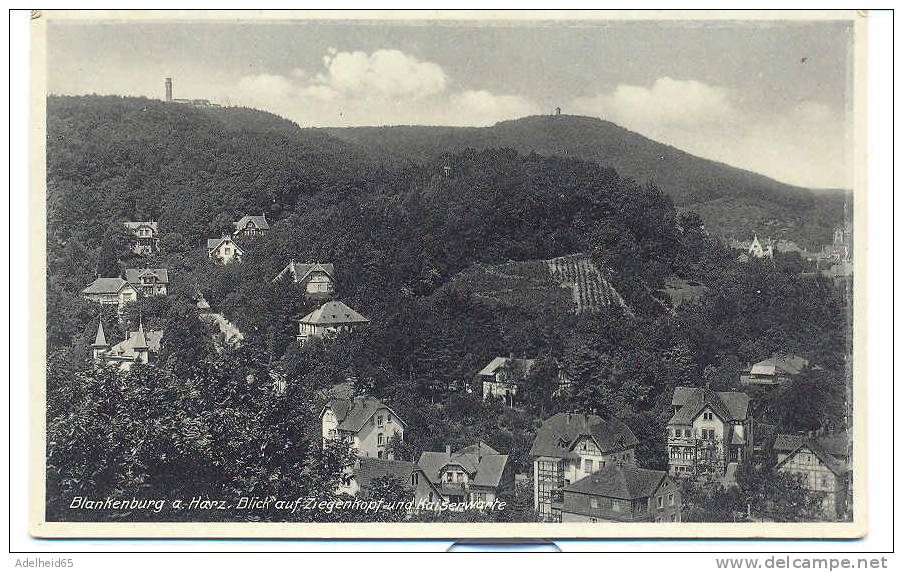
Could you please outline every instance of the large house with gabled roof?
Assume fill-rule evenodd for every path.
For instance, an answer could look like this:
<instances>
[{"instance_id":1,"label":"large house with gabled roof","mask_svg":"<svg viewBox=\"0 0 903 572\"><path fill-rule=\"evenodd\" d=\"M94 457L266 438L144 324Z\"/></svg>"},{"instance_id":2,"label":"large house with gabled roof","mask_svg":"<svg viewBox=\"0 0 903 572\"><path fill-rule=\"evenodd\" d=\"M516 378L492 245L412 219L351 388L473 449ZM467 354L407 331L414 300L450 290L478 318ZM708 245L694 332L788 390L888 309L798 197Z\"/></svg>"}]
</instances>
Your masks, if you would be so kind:
<instances>
[{"instance_id":1,"label":"large house with gabled roof","mask_svg":"<svg viewBox=\"0 0 903 572\"><path fill-rule=\"evenodd\" d=\"M388 446L393 437L403 440L406 423L389 407L376 398L359 396L348 399L330 399L322 409L320 415L323 440L345 440L355 452L357 456L393 460L395 455Z\"/></svg>"},{"instance_id":2,"label":"large house with gabled roof","mask_svg":"<svg viewBox=\"0 0 903 572\"><path fill-rule=\"evenodd\" d=\"M500 492L513 485L513 472L507 455L501 454L485 443L479 442L454 452L447 445L444 452L424 451L419 458L412 480L412 486L415 491L415 501L460 503L465 502L475 502L494 503Z\"/></svg>"},{"instance_id":3,"label":"large house with gabled roof","mask_svg":"<svg viewBox=\"0 0 903 572\"><path fill-rule=\"evenodd\" d=\"M562 489L599 470L614 464L629 466L636 465L635 449L639 442L632 430L620 420L612 416L603 417L595 414L559 413L545 420L537 432L529 454L533 460L534 490L534 508L542 520L561 521L560 505Z\"/></svg>"},{"instance_id":4,"label":"large house with gabled roof","mask_svg":"<svg viewBox=\"0 0 903 572\"><path fill-rule=\"evenodd\" d=\"M664 471L646 469L618 463L609 465L565 487L562 492L561 522L681 522L681 494L679 484Z\"/></svg>"},{"instance_id":5,"label":"large house with gabled roof","mask_svg":"<svg viewBox=\"0 0 903 572\"><path fill-rule=\"evenodd\" d=\"M245 251L233 240L231 236L226 235L218 239L207 239L207 245L208 257L217 263L225 265L235 262L240 262Z\"/></svg>"},{"instance_id":6,"label":"large house with gabled roof","mask_svg":"<svg viewBox=\"0 0 903 572\"><path fill-rule=\"evenodd\" d=\"M485 367L476 374L476 381L482 385L483 399L502 398L506 405L513 406L518 391L518 387L524 380L535 363L534 359L507 357L499 356L490 361Z\"/></svg>"},{"instance_id":7,"label":"large house with gabled roof","mask_svg":"<svg viewBox=\"0 0 903 572\"><path fill-rule=\"evenodd\" d=\"M333 263L296 263L293 258L286 267L274 278L273 282L289 279L303 288L308 296L314 298L327 298L335 294L335 272Z\"/></svg>"},{"instance_id":8,"label":"large house with gabled roof","mask_svg":"<svg viewBox=\"0 0 903 572\"><path fill-rule=\"evenodd\" d=\"M299 333L297 337L299 344L303 345L312 337L324 338L334 336L343 331L350 331L358 327L368 324L369 320L340 301L329 301L299 320Z\"/></svg>"},{"instance_id":9,"label":"large house with gabled roof","mask_svg":"<svg viewBox=\"0 0 903 572\"><path fill-rule=\"evenodd\" d=\"M158 223L155 221L128 221L123 223L135 236L135 241L133 244L133 253L146 256L156 253L159 249L158 247L159 239Z\"/></svg>"},{"instance_id":10,"label":"large house with gabled roof","mask_svg":"<svg viewBox=\"0 0 903 572\"><path fill-rule=\"evenodd\" d=\"M788 381L799 374L810 363L804 357L789 355L777 355L751 365L749 371L739 377L742 384L749 385L779 385Z\"/></svg>"},{"instance_id":11,"label":"large house with gabled roof","mask_svg":"<svg viewBox=\"0 0 903 572\"><path fill-rule=\"evenodd\" d=\"M677 386L674 391L671 405L673 414L667 425L667 432L670 475L679 477L693 476L705 473L717 476L724 475L730 463L738 463L751 456L753 443L753 420L750 415L749 396L741 392L716 392L707 388Z\"/></svg>"},{"instance_id":12,"label":"large house with gabled roof","mask_svg":"<svg viewBox=\"0 0 903 572\"><path fill-rule=\"evenodd\" d=\"M235 228L234 235L240 237L251 237L263 235L269 231L270 227L264 215L246 215L233 223Z\"/></svg>"},{"instance_id":13,"label":"large house with gabled roof","mask_svg":"<svg viewBox=\"0 0 903 572\"><path fill-rule=\"evenodd\" d=\"M160 349L163 332L159 330L151 330L145 331L141 322L137 331L128 333L126 339L113 345L109 344L101 322L99 321L94 343L90 347L95 365L116 364L121 369L127 371L135 364L147 364L155 361Z\"/></svg>"},{"instance_id":14,"label":"large house with gabled roof","mask_svg":"<svg viewBox=\"0 0 903 572\"><path fill-rule=\"evenodd\" d=\"M852 471L851 458L852 445L847 433L843 431L838 433L809 435L778 434L775 438L773 449L777 460L776 469L779 473L798 475L804 489L823 494L822 514L828 520L842 520L850 514L849 503Z\"/></svg>"},{"instance_id":15,"label":"large house with gabled roof","mask_svg":"<svg viewBox=\"0 0 903 572\"><path fill-rule=\"evenodd\" d=\"M125 280L130 284L143 296L166 296L169 283L169 279L168 270L164 268L130 268L125 270Z\"/></svg>"},{"instance_id":16,"label":"large house with gabled roof","mask_svg":"<svg viewBox=\"0 0 903 572\"><path fill-rule=\"evenodd\" d=\"M85 300L105 305L117 305L121 307L126 303L136 301L139 295L138 290L126 280L118 276L116 277L102 277L98 278L82 290L82 295Z\"/></svg>"}]
</instances>

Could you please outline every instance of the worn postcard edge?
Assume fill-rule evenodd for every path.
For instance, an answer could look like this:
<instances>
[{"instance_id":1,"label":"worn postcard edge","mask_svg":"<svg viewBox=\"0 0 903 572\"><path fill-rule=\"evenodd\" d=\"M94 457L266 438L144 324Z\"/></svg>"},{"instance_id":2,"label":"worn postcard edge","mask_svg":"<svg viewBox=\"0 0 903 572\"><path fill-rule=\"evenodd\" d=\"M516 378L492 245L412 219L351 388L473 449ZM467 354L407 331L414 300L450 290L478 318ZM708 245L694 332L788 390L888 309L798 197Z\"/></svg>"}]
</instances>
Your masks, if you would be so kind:
<instances>
[{"instance_id":1,"label":"worn postcard edge","mask_svg":"<svg viewBox=\"0 0 903 572\"><path fill-rule=\"evenodd\" d=\"M29 533L38 538L247 538L361 539L426 538L447 539L474 538L540 538L563 539L620 538L679 539L683 538L802 539L830 539L861 538L867 533L867 478L866 403L867 358L866 338L867 142L867 11L378 11L147 11L104 10L100 11L33 11L31 33L31 83L29 271L30 286L29 311L30 410ZM46 436L46 160L47 18L57 21L98 20L160 21L241 19L253 22L288 20L381 20L396 23L465 23L469 25L526 25L543 22L560 26L563 22L621 20L752 21L757 24L789 20L812 21L848 20L854 22L853 59L852 145L854 177L853 202L854 237L853 358L853 479L854 519L849 522L815 523L316 523L111 523L47 522L45 518Z\"/></svg>"}]
</instances>

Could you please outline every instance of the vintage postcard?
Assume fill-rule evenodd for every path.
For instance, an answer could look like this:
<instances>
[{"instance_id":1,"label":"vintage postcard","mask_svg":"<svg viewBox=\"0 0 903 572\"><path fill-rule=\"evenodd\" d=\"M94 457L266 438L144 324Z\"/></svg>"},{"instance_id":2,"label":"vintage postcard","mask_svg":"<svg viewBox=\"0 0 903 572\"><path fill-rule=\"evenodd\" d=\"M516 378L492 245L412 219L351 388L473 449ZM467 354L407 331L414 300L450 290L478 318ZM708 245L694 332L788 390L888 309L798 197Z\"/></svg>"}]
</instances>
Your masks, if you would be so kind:
<instances>
[{"instance_id":1,"label":"vintage postcard","mask_svg":"<svg viewBox=\"0 0 903 572\"><path fill-rule=\"evenodd\" d=\"M416 12L35 11L32 15L33 110L32 269L32 534L39 537L548 538L852 538L866 533L864 314L864 66L865 12Z\"/></svg>"}]
</instances>

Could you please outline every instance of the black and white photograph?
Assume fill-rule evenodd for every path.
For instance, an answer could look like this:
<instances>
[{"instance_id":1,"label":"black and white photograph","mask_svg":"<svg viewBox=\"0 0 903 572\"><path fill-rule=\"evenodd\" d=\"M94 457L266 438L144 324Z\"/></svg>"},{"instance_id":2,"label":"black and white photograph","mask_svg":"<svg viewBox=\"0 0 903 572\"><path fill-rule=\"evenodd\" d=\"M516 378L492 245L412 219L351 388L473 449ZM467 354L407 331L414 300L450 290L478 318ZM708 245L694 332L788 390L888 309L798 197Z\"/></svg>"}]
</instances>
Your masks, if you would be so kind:
<instances>
[{"instance_id":1,"label":"black and white photograph","mask_svg":"<svg viewBox=\"0 0 903 572\"><path fill-rule=\"evenodd\" d=\"M854 351L856 275L865 246L857 225L864 189L857 181L857 44L865 33L854 12L623 15L413 12L383 14L247 13L134 14L51 11L37 14L42 116L43 279L45 347L35 375L42 398L43 460L35 536L66 536L102 523L107 536L168 529L206 537L207 527L284 525L295 536L434 536L451 529L511 537L527 530L573 537L801 536L856 537L865 533L860 491L866 455Z\"/></svg>"}]
</instances>

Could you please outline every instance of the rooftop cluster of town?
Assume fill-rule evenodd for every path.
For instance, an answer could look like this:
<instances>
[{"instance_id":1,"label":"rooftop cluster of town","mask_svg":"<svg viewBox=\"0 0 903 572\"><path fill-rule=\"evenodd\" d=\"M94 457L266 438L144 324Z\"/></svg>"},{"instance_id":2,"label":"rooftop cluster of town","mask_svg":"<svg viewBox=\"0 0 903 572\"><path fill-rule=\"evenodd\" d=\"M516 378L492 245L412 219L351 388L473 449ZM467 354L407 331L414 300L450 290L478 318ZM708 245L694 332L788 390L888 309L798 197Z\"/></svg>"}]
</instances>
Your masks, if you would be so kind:
<instances>
[{"instance_id":1,"label":"rooftop cluster of town","mask_svg":"<svg viewBox=\"0 0 903 572\"><path fill-rule=\"evenodd\" d=\"M704 476L730 484L741 461L768 454L776 455L778 471L801 476L805 488L825 494L823 510L826 520L844 519L849 513L848 491L851 483L849 443L845 430L804 435L776 434L773 426L755 423L747 392L718 392L702 387L675 387L671 401L671 415L663 440L667 441L668 471L638 467L636 451L640 441L630 427L615 417L573 412L558 413L542 421L531 449L533 507L540 520L567 522L681 522L681 479ZM339 491L352 495L366 494L374 479L391 475L408 484L415 506L422 502L475 503L490 507L501 493L529 475L514 475L509 457L481 441L458 450L423 451L416 461L394 459L393 440L404 440L406 423L389 405L367 395L332 397L321 409L322 440L344 439L357 455ZM312 338L328 338L370 323L367 318L337 299L334 264L291 260L273 280L292 280L321 306L299 319L298 342L302 345ZM82 291L85 300L122 307L142 296L166 296L170 277L166 268L127 268L123 276L99 277ZM145 331L142 323L122 341L111 345L100 322L91 349L96 364L116 364L123 369L153 362L160 348L163 331ZM507 406L518 407L518 394L536 359L497 356L474 375L484 399L501 399ZM234 233L206 241L208 257L217 264L240 263L245 253L239 244L244 237L260 236L271 230L264 215L251 215L234 222ZM767 389L785 384L810 364L804 357L783 355L748 365L739 381L744 385ZM124 223L134 234L134 253L151 255L158 250L158 224L153 221ZM570 392L572 384L565 367L559 367L557 396ZM774 251L755 239L749 247L750 256L765 257Z\"/></svg>"}]
</instances>

